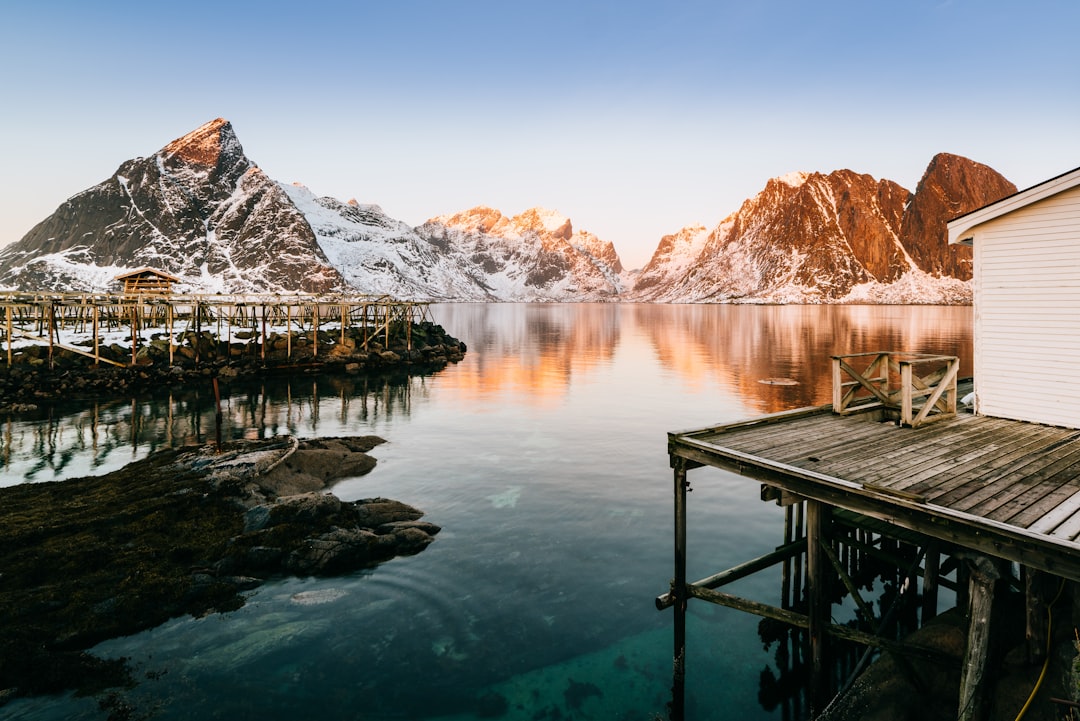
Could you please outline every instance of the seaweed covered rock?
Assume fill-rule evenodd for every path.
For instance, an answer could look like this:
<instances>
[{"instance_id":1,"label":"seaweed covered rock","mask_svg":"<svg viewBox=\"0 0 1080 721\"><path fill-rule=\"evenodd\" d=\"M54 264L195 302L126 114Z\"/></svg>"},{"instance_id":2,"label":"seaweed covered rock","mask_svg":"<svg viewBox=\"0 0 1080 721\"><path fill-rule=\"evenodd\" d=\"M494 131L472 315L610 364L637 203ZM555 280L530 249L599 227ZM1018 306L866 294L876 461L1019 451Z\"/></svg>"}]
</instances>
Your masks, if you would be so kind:
<instances>
[{"instance_id":1,"label":"seaweed covered rock","mask_svg":"<svg viewBox=\"0 0 1080 721\"><path fill-rule=\"evenodd\" d=\"M383 498L346 502L324 491L334 480L368 473L376 462L366 453L383 440L369 436L307 440L286 437L164 450L107 475L50 483L28 483L0 489L0 650L0 699L70 689L93 690L126 682L124 664L92 658L85 651L102 640L151 628L174 616L232 610L244 604L243 592L272 576L284 574L323 575L346 572L419 551L430 543L440 527L417 520L424 514L411 506Z\"/></svg>"}]
</instances>

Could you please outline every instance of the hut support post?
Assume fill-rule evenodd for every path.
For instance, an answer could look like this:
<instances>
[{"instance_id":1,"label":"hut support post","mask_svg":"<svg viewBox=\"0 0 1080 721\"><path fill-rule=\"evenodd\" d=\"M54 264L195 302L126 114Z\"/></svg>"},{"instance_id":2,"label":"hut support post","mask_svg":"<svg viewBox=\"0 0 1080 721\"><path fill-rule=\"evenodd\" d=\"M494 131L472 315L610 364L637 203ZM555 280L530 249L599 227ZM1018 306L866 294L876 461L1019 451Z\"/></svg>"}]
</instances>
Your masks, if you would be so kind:
<instances>
[{"instance_id":1,"label":"hut support post","mask_svg":"<svg viewBox=\"0 0 1080 721\"><path fill-rule=\"evenodd\" d=\"M685 674L686 616L688 598L686 584L687 494L688 486L686 461L680 459L675 461L674 472L674 578L672 582L672 594L674 598L674 627L672 699L670 707L670 721L684 721Z\"/></svg>"},{"instance_id":2,"label":"hut support post","mask_svg":"<svg viewBox=\"0 0 1080 721\"><path fill-rule=\"evenodd\" d=\"M99 327L99 307L96 303L93 307L93 317L92 321L93 325L92 330L93 336L94 358L95 367L100 364L100 350Z\"/></svg>"},{"instance_id":3,"label":"hut support post","mask_svg":"<svg viewBox=\"0 0 1080 721\"><path fill-rule=\"evenodd\" d=\"M13 361L12 336L13 323L12 322L12 309L10 305L6 305L6 329L7 351L7 363L9 367L11 366Z\"/></svg>"},{"instance_id":4,"label":"hut support post","mask_svg":"<svg viewBox=\"0 0 1080 721\"><path fill-rule=\"evenodd\" d=\"M384 347L389 350L390 344L390 331L391 309L389 304L383 304L385 313L384 318Z\"/></svg>"},{"instance_id":5,"label":"hut support post","mask_svg":"<svg viewBox=\"0 0 1080 721\"><path fill-rule=\"evenodd\" d=\"M1029 661L1032 665L1041 664L1046 655L1049 629L1047 614L1049 591L1048 587L1052 579L1044 572L1025 567L1024 572L1027 656Z\"/></svg>"},{"instance_id":6,"label":"hut support post","mask_svg":"<svg viewBox=\"0 0 1080 721\"><path fill-rule=\"evenodd\" d=\"M174 366L174 348L175 350L173 334L173 306L171 300L166 307L166 316L169 357L169 365Z\"/></svg>"},{"instance_id":7,"label":"hut support post","mask_svg":"<svg viewBox=\"0 0 1080 721\"><path fill-rule=\"evenodd\" d=\"M54 367L54 342L53 338L55 330L55 307L51 300L48 305L48 336L49 340L48 351L48 366L51 371Z\"/></svg>"},{"instance_id":8,"label":"hut support post","mask_svg":"<svg viewBox=\"0 0 1080 721\"><path fill-rule=\"evenodd\" d=\"M364 304L362 307L363 331L363 349L366 353L368 350L368 305Z\"/></svg>"},{"instance_id":9,"label":"hut support post","mask_svg":"<svg viewBox=\"0 0 1080 721\"><path fill-rule=\"evenodd\" d=\"M810 655L810 707L812 717L823 711L830 698L826 642L831 615L831 604L829 599L827 570L829 563L823 544L827 543L827 522L830 511L828 506L818 501L806 500L807 567L807 584Z\"/></svg>"},{"instance_id":10,"label":"hut support post","mask_svg":"<svg viewBox=\"0 0 1080 721\"><path fill-rule=\"evenodd\" d=\"M926 547L925 562L923 576L922 614L921 623L924 624L937 615L940 568L940 552L935 542L929 542Z\"/></svg>"},{"instance_id":11,"label":"hut support post","mask_svg":"<svg viewBox=\"0 0 1080 721\"><path fill-rule=\"evenodd\" d=\"M958 721L982 721L985 717L988 688L986 675L992 639L992 609L995 585L1001 574L995 563L987 557L978 557L972 562L969 587L969 630L961 677Z\"/></svg>"}]
</instances>

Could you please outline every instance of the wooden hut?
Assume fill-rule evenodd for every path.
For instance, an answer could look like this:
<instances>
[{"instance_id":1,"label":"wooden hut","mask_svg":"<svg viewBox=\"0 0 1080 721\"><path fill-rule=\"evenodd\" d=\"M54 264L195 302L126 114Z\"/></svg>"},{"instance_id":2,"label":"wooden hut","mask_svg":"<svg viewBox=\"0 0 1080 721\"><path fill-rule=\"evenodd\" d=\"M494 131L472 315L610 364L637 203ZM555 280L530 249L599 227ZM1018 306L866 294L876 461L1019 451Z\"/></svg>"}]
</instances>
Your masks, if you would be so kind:
<instances>
[{"instance_id":1,"label":"wooden hut","mask_svg":"<svg viewBox=\"0 0 1080 721\"><path fill-rule=\"evenodd\" d=\"M166 295L172 293L173 283L181 282L180 278L150 267L143 267L115 277L114 280L120 282L123 287L122 292L126 295L134 295L147 294Z\"/></svg>"},{"instance_id":2,"label":"wooden hut","mask_svg":"<svg viewBox=\"0 0 1080 721\"><path fill-rule=\"evenodd\" d=\"M974 363L977 414L1076 428L1080 428L1080 383L1075 380L1075 359L1080 350L1080 167L959 217L948 223L949 243L973 246L974 336Z\"/></svg>"}]
</instances>

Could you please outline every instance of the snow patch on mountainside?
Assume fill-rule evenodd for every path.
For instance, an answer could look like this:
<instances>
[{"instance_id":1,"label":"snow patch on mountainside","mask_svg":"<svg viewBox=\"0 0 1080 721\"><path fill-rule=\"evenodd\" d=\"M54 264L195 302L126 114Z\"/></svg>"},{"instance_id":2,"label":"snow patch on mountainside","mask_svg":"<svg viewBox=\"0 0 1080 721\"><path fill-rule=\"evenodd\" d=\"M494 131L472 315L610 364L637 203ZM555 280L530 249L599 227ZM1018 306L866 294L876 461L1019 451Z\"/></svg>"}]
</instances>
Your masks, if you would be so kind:
<instances>
[{"instance_id":1,"label":"snow patch on mountainside","mask_svg":"<svg viewBox=\"0 0 1080 721\"><path fill-rule=\"evenodd\" d=\"M913 304L948 305L971 304L973 300L972 282L945 276L935 276L916 268L907 272L893 283L883 284L876 281L857 285L844 297L838 303L855 304Z\"/></svg>"}]
</instances>

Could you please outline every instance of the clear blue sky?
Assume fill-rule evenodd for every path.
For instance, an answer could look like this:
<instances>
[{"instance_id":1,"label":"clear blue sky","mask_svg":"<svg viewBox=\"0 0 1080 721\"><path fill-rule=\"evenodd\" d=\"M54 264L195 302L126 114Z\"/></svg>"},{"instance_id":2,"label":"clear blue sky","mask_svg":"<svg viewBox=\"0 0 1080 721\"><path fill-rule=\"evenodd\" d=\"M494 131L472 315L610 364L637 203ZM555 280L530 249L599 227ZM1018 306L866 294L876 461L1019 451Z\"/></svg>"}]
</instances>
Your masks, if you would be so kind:
<instances>
[{"instance_id":1,"label":"clear blue sky","mask_svg":"<svg viewBox=\"0 0 1080 721\"><path fill-rule=\"evenodd\" d=\"M946 150L986 163L1023 188L1080 165L1080 63L1075 52L1080 6L1075 0L1008 2L970 0L669 2L562 0L527 2L412 1L192 2L9 0L0 25L0 245L17 240L70 196L107 178L127 158L145 156L216 116L231 120L247 154L275 180L304 183L316 194L380 204L389 215L415 225L433 216L487 204L510 216L534 206L552 207L615 246L630 268L645 263L663 235L695 222L712 227L772 177L794 170L852 170L895 180L912 190L933 154Z\"/></svg>"}]
</instances>

